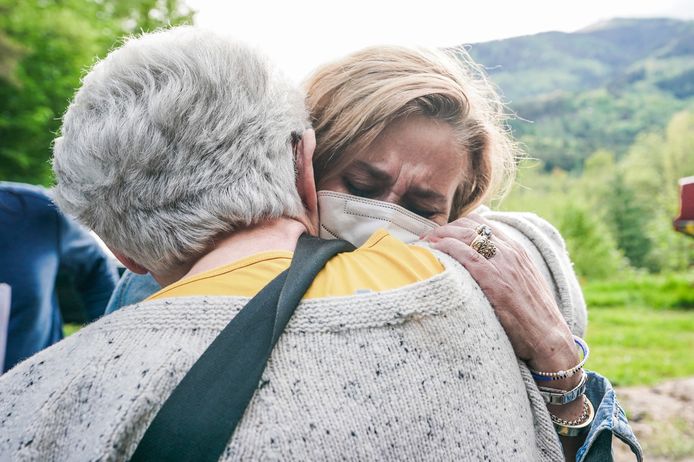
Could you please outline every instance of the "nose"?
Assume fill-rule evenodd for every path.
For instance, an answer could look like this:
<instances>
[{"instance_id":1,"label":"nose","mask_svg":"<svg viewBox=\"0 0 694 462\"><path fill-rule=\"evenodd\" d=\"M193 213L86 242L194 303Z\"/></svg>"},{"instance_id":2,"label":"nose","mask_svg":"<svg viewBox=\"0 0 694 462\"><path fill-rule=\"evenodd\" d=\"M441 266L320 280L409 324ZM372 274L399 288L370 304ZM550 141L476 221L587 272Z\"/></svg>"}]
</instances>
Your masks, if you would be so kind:
<instances>
[{"instance_id":1,"label":"nose","mask_svg":"<svg viewBox=\"0 0 694 462\"><path fill-rule=\"evenodd\" d=\"M382 200L386 202L400 205L401 197L393 188L390 188L389 190L384 193Z\"/></svg>"},{"instance_id":2,"label":"nose","mask_svg":"<svg viewBox=\"0 0 694 462\"><path fill-rule=\"evenodd\" d=\"M402 175L402 171L399 171L394 178L394 180L383 194L383 201L403 206L402 202L405 195L411 182L411 178L407 175Z\"/></svg>"}]
</instances>

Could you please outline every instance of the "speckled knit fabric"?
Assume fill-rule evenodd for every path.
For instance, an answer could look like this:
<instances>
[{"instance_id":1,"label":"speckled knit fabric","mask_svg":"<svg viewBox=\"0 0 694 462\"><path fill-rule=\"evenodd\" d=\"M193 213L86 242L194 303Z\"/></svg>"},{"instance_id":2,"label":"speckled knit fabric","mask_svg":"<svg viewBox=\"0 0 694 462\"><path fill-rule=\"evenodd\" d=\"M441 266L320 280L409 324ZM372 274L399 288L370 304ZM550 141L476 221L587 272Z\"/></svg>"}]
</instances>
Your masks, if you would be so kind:
<instances>
[{"instance_id":1,"label":"speckled knit fabric","mask_svg":"<svg viewBox=\"0 0 694 462\"><path fill-rule=\"evenodd\" d=\"M428 281L386 292L303 301L277 344L256 394L221 459L226 460L490 460L549 461L564 459L545 407L525 367L519 367L509 341L479 287L459 264L438 253L447 270ZM24 362L0 378L0 460L127 460L163 401L211 341L248 299L233 297L190 297L141 303L116 312Z\"/></svg>"}]
</instances>

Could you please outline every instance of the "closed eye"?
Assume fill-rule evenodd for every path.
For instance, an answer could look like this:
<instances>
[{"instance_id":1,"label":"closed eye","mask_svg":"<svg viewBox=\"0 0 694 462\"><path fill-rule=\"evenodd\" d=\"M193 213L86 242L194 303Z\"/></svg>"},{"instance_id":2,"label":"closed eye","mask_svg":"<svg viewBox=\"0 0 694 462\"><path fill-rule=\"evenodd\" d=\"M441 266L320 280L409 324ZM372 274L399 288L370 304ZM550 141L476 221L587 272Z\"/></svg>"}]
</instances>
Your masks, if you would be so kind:
<instances>
[{"instance_id":1,"label":"closed eye","mask_svg":"<svg viewBox=\"0 0 694 462\"><path fill-rule=\"evenodd\" d=\"M428 210L416 208L408 207L408 210L424 218L430 219L431 218L441 213L440 211L436 210Z\"/></svg>"},{"instance_id":2,"label":"closed eye","mask_svg":"<svg viewBox=\"0 0 694 462\"><path fill-rule=\"evenodd\" d=\"M413 187L407 191L404 199L405 207L412 212L418 215L428 219L442 215L446 215L447 201L444 195L432 189Z\"/></svg>"},{"instance_id":3,"label":"closed eye","mask_svg":"<svg viewBox=\"0 0 694 462\"><path fill-rule=\"evenodd\" d=\"M350 194L355 196L367 198L372 198L377 197L379 191L372 187L363 186L356 183L345 178L343 181L346 188Z\"/></svg>"}]
</instances>

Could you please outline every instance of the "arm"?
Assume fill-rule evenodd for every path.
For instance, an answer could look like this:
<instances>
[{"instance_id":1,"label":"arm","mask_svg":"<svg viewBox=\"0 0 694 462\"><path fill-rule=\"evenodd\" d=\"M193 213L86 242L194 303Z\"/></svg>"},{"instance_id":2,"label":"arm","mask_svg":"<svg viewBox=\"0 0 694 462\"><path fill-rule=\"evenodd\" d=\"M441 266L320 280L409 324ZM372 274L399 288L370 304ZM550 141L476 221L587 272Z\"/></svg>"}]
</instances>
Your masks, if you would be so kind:
<instances>
[{"instance_id":1,"label":"arm","mask_svg":"<svg viewBox=\"0 0 694 462\"><path fill-rule=\"evenodd\" d=\"M76 287L85 304L88 320L91 321L103 315L107 303L118 279L117 271L106 255L101 249L95 239L75 222L58 211L58 245L61 267L69 272L74 278Z\"/></svg>"},{"instance_id":2,"label":"arm","mask_svg":"<svg viewBox=\"0 0 694 462\"><path fill-rule=\"evenodd\" d=\"M518 357L526 362L531 369L538 371L556 371L569 369L577 364L580 359L569 327L548 284L523 248L518 243L504 235L497 227L477 215L470 215L433 231L427 238L434 248L450 255L463 264L480 286L492 305L500 322L504 328ZM492 241L497 248L497 254L488 260L469 246L477 235L476 228L482 224L490 226L494 229ZM549 413L564 420L573 420L582 415L585 395L572 402L562 405L548 405ZM582 447L586 434L568 438L560 437L567 462L575 460L580 447L582 454L590 453ZM541 385L558 389L569 390L576 386L581 377L580 373L570 377ZM598 408L601 404L601 396L591 396L591 402ZM591 444L596 440L588 440L586 444ZM595 420L590 428L597 425Z\"/></svg>"}]
</instances>

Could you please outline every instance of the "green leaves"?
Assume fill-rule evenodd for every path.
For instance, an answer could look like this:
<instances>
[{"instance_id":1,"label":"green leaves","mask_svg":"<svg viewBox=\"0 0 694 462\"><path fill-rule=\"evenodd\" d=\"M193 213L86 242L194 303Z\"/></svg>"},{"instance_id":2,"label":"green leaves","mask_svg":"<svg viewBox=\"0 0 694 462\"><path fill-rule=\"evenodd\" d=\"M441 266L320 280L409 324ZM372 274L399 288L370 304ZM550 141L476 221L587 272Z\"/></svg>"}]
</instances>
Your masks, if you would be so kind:
<instances>
[{"instance_id":1,"label":"green leaves","mask_svg":"<svg viewBox=\"0 0 694 462\"><path fill-rule=\"evenodd\" d=\"M679 178L694 175L694 112L682 112L675 115L664 130L640 134L619 162L609 150L598 150L587 159L582 173L555 169L550 174L544 173L538 161L533 168L521 164L517 186L502 203L505 210L529 210L537 213L556 225L564 236L578 274L589 281L622 277L627 269L644 269L652 272L671 271L684 271L694 263L694 240L673 231L672 224L679 205Z\"/></svg>"},{"instance_id":2,"label":"green leaves","mask_svg":"<svg viewBox=\"0 0 694 462\"><path fill-rule=\"evenodd\" d=\"M117 1L113 0L26 0L19 2L12 0L0 0L0 179L51 184L50 158L52 141L60 128L60 120L84 73L99 57L105 56L109 49L118 44L124 34L155 29L164 26L192 22L193 12L178 0Z\"/></svg>"}]
</instances>

